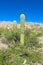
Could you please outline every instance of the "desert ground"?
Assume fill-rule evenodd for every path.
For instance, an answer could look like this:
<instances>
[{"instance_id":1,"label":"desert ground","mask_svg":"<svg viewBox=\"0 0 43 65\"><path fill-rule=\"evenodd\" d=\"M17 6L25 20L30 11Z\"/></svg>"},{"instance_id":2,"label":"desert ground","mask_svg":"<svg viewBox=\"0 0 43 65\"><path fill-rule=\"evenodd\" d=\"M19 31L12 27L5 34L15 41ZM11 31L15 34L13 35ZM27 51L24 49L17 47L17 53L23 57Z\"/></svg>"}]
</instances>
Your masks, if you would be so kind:
<instances>
[{"instance_id":1,"label":"desert ground","mask_svg":"<svg viewBox=\"0 0 43 65\"><path fill-rule=\"evenodd\" d=\"M33 22L27 23L25 21L25 28L28 28L28 30L32 30L32 34L34 31L37 35L37 33L42 33L42 35L38 37L39 43L41 43L43 45L43 24L31 23ZM0 28L2 28L7 29L5 28L9 29L12 29L14 22L0 22ZM0 40L0 49L4 48L2 49L8 49L9 48L9 44L3 43L1 41L1 37ZM39 50L43 58L43 46L41 48L35 49L34 50L34 51L39 52ZM32 65L43 65L43 61L42 63L37 63L37 62ZM21 29L20 28L20 24L17 24L17 28ZM25 64L26 60L26 58L23 63L23 64L28 65L30 64ZM3 36L2 38L4 38ZM34 34L33 33L33 35L34 35Z\"/></svg>"}]
</instances>

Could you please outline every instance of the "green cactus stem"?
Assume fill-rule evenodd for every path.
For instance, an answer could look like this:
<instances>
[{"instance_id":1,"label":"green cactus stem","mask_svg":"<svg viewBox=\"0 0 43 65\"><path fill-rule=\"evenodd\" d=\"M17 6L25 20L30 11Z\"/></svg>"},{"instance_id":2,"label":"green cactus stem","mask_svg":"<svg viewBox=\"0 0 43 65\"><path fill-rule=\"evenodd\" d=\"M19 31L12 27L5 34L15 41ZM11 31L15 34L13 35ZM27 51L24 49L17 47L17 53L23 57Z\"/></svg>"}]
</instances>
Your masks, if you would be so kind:
<instances>
[{"instance_id":1,"label":"green cactus stem","mask_svg":"<svg viewBox=\"0 0 43 65\"><path fill-rule=\"evenodd\" d=\"M26 15L22 14L20 16L20 31L21 29L20 36L20 44L23 45L24 45L24 36L25 24L25 16Z\"/></svg>"},{"instance_id":2,"label":"green cactus stem","mask_svg":"<svg viewBox=\"0 0 43 65\"><path fill-rule=\"evenodd\" d=\"M17 22L15 20L13 23L13 28L15 34L17 30Z\"/></svg>"}]
</instances>

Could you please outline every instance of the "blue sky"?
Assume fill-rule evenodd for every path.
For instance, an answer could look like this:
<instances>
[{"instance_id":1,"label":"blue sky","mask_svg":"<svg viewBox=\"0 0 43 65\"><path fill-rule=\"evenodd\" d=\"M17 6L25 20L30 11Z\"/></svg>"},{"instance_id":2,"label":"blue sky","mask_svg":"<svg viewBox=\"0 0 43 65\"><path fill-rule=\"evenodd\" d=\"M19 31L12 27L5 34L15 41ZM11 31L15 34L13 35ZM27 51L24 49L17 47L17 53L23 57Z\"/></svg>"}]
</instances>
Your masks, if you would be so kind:
<instances>
[{"instance_id":1,"label":"blue sky","mask_svg":"<svg viewBox=\"0 0 43 65\"><path fill-rule=\"evenodd\" d=\"M11 21L16 20L18 23L20 20L20 14L23 14L21 13L25 14L26 20L28 22L34 22L43 23L43 0L0 0L0 21Z\"/></svg>"}]
</instances>

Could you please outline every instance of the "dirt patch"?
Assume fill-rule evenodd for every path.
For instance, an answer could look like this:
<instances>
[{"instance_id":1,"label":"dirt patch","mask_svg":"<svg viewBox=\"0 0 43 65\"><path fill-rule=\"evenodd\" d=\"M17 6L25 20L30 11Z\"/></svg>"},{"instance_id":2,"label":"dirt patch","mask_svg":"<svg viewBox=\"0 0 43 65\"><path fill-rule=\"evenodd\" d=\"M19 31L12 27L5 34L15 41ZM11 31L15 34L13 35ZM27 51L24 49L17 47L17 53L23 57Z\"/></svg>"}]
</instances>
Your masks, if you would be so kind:
<instances>
[{"instance_id":1,"label":"dirt patch","mask_svg":"<svg viewBox=\"0 0 43 65\"><path fill-rule=\"evenodd\" d=\"M0 50L2 48L7 49L8 47L8 45L6 44L0 43Z\"/></svg>"}]
</instances>

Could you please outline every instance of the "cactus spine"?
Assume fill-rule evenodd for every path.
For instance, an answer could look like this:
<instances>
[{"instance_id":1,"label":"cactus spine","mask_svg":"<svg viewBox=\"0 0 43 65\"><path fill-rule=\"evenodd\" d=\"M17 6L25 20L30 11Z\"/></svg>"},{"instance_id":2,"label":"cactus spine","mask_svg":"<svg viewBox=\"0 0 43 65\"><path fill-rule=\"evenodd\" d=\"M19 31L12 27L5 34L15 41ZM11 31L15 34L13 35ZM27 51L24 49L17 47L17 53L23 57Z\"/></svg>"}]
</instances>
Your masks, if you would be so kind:
<instances>
[{"instance_id":1,"label":"cactus spine","mask_svg":"<svg viewBox=\"0 0 43 65\"><path fill-rule=\"evenodd\" d=\"M25 16L26 15L22 14L20 16L20 27L21 31L20 36L20 44L23 45L24 45L24 35L25 23Z\"/></svg>"}]
</instances>

